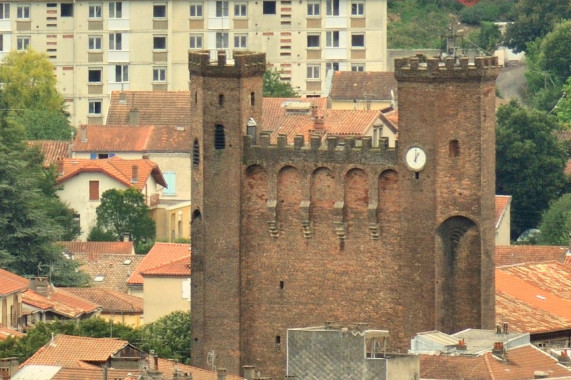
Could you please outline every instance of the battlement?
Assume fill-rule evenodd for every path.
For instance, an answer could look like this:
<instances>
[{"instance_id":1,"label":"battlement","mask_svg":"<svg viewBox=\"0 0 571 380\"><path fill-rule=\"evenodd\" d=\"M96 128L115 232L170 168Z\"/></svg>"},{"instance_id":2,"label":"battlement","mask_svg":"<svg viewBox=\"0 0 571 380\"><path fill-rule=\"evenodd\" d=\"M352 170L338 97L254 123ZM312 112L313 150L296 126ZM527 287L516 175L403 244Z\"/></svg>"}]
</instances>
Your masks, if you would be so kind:
<instances>
[{"instance_id":1,"label":"battlement","mask_svg":"<svg viewBox=\"0 0 571 380\"><path fill-rule=\"evenodd\" d=\"M215 58L212 57L211 51L206 50L195 52L189 52L189 71L191 76L196 75L198 76L230 78L249 77L264 74L266 65L265 53L257 53L245 51L235 51L230 59L230 53L223 50L218 50Z\"/></svg>"},{"instance_id":2,"label":"battlement","mask_svg":"<svg viewBox=\"0 0 571 380\"><path fill-rule=\"evenodd\" d=\"M496 78L499 72L498 59L496 56L480 57L476 57L473 63L470 63L468 57L463 57L458 60L451 57L442 61L437 58L429 58L420 54L414 57L402 58L395 59L395 76L399 81L404 80L431 80L435 79L442 80L481 80L483 79L492 80Z\"/></svg>"},{"instance_id":3,"label":"battlement","mask_svg":"<svg viewBox=\"0 0 571 380\"><path fill-rule=\"evenodd\" d=\"M383 138L379 147L372 147L372 138L367 136L358 139L352 138L345 138L342 144L338 136L328 136L325 144L322 144L322 136L318 134L312 135L307 145L303 135L298 135L294 137L293 145L288 144L287 135L278 135L276 144L271 143L269 132L261 132L258 145L253 145L251 136L244 136L244 158L246 163L261 162L286 162L293 163L297 162L310 163L367 164L377 164L389 166L397 165L398 140L395 148L389 148L387 139Z\"/></svg>"}]
</instances>

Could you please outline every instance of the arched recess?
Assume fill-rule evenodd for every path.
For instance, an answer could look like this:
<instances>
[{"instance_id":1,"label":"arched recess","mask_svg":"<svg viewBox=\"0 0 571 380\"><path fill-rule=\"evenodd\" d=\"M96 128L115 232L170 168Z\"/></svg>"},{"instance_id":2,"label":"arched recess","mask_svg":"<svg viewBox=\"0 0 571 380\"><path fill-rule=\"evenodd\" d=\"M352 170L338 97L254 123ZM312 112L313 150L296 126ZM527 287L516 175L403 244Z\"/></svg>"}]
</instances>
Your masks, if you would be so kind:
<instances>
[{"instance_id":1,"label":"arched recess","mask_svg":"<svg viewBox=\"0 0 571 380\"><path fill-rule=\"evenodd\" d=\"M266 213L266 209L268 197L268 176L265 168L259 165L252 165L247 167L245 173L245 183L246 191L241 192L243 195L242 204L244 208L244 215L249 218L262 216L264 220L267 218Z\"/></svg>"},{"instance_id":2,"label":"arched recess","mask_svg":"<svg viewBox=\"0 0 571 380\"><path fill-rule=\"evenodd\" d=\"M481 238L478 226L470 219L460 216L455 216L446 220L438 227L436 235L436 328L446 333L453 333L469 327L480 328L481 321Z\"/></svg>"},{"instance_id":3,"label":"arched recess","mask_svg":"<svg viewBox=\"0 0 571 380\"><path fill-rule=\"evenodd\" d=\"M398 192L398 173L394 170L390 169L382 172L378 179L378 209L377 207L378 214L377 216L380 224L388 228L392 227L397 228L396 223L398 220L398 211L399 207L398 203L399 199Z\"/></svg>"},{"instance_id":4,"label":"arched recess","mask_svg":"<svg viewBox=\"0 0 571 380\"><path fill-rule=\"evenodd\" d=\"M294 222L296 228L299 228L299 212L302 199L301 176L299 171L297 168L290 166L285 166L279 171L277 181L277 212L280 225L287 225L291 226Z\"/></svg>"},{"instance_id":5,"label":"arched recess","mask_svg":"<svg viewBox=\"0 0 571 380\"><path fill-rule=\"evenodd\" d=\"M366 225L368 217L367 215L367 211L369 203L369 182L368 177L365 171L361 169L355 168L346 173L344 184L344 198L345 212L347 227L347 234L350 235L353 225L364 227ZM355 228L354 232L360 231L368 234L365 228Z\"/></svg>"},{"instance_id":6,"label":"arched recess","mask_svg":"<svg viewBox=\"0 0 571 380\"><path fill-rule=\"evenodd\" d=\"M336 186L335 175L330 169L323 167L317 169L312 173L310 190L311 212L312 221L318 222L321 220L325 222L331 220L331 212L336 200Z\"/></svg>"},{"instance_id":7,"label":"arched recess","mask_svg":"<svg viewBox=\"0 0 571 380\"><path fill-rule=\"evenodd\" d=\"M193 270L203 270L204 261L203 257L204 253L204 228L203 221L201 213L199 209L195 209L192 214L191 219L191 230L192 258L192 266Z\"/></svg>"}]
</instances>

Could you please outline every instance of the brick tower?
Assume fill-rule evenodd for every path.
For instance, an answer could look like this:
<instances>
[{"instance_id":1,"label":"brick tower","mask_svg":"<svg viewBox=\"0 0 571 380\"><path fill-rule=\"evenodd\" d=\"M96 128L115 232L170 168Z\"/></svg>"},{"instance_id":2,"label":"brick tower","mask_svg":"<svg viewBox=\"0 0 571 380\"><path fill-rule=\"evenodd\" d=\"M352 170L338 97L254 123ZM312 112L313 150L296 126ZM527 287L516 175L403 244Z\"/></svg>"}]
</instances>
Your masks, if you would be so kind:
<instances>
[{"instance_id":1,"label":"brick tower","mask_svg":"<svg viewBox=\"0 0 571 380\"><path fill-rule=\"evenodd\" d=\"M238 374L242 365L253 365L265 375L279 380L285 375L287 328L323 325L326 320L349 326L363 321L373 328L388 329L393 350L406 350L415 332L435 329L450 332L467 327L491 328L494 324L494 285L493 281L495 80L498 70L495 58L478 58L474 65L463 59L458 63L416 58L397 60L394 71L399 84L399 139L397 148L375 147L367 136L359 144L348 138L342 146L335 137L312 136L307 142L302 135L288 142L284 134L272 145L269 133L255 130L262 117L262 79L265 55L246 52L234 57L234 65L227 64L223 54L211 63L207 52L190 53L193 152L192 195L192 364L208 368L214 353L216 366Z\"/></svg>"}]
</instances>

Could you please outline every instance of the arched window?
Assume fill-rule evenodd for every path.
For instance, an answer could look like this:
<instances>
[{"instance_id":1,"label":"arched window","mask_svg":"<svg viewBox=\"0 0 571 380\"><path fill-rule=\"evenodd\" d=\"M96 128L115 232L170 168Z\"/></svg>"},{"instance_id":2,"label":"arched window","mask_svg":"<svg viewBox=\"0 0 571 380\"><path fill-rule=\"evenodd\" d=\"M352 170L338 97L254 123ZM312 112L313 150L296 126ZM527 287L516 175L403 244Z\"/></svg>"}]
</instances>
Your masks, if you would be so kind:
<instances>
[{"instance_id":1,"label":"arched window","mask_svg":"<svg viewBox=\"0 0 571 380\"><path fill-rule=\"evenodd\" d=\"M224 106L224 94L219 94L218 97L219 106L221 107Z\"/></svg>"},{"instance_id":2,"label":"arched window","mask_svg":"<svg viewBox=\"0 0 571 380\"><path fill-rule=\"evenodd\" d=\"M250 105L253 107L255 104L255 93L253 92L251 92L250 97Z\"/></svg>"},{"instance_id":3,"label":"arched window","mask_svg":"<svg viewBox=\"0 0 571 380\"><path fill-rule=\"evenodd\" d=\"M215 149L225 149L225 135L224 126L220 124L215 125L214 141L214 145Z\"/></svg>"},{"instance_id":4,"label":"arched window","mask_svg":"<svg viewBox=\"0 0 571 380\"><path fill-rule=\"evenodd\" d=\"M449 157L458 157L460 153L458 140L451 140L449 143Z\"/></svg>"},{"instance_id":5,"label":"arched window","mask_svg":"<svg viewBox=\"0 0 571 380\"><path fill-rule=\"evenodd\" d=\"M200 147L197 139L194 140L193 149L193 165L199 165L200 161Z\"/></svg>"}]
</instances>

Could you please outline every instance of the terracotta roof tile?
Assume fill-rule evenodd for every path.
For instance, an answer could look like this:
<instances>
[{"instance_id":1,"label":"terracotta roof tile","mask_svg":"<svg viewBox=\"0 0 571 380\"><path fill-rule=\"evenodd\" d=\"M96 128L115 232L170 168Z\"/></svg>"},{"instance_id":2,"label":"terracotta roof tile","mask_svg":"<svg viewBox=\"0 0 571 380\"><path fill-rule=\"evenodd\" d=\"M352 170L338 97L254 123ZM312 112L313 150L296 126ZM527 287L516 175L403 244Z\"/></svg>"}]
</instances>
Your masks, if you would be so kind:
<instances>
[{"instance_id":1,"label":"terracotta roof tile","mask_svg":"<svg viewBox=\"0 0 571 380\"><path fill-rule=\"evenodd\" d=\"M66 288L66 292L73 294L89 301L102 307L102 312L107 313L141 314L143 311L143 300L140 298L111 290L102 288Z\"/></svg>"},{"instance_id":2,"label":"terracotta roof tile","mask_svg":"<svg viewBox=\"0 0 571 380\"><path fill-rule=\"evenodd\" d=\"M499 225L500 221L501 221L506 210L511 201L511 196L500 195L496 195L495 198L495 223L496 229Z\"/></svg>"},{"instance_id":3,"label":"terracotta roof tile","mask_svg":"<svg viewBox=\"0 0 571 380\"><path fill-rule=\"evenodd\" d=\"M25 305L29 305L35 308L45 311L52 310L56 307L55 302L50 301L49 299L39 294L32 290L28 289L27 291L23 293L22 298L22 303Z\"/></svg>"},{"instance_id":4,"label":"terracotta roof tile","mask_svg":"<svg viewBox=\"0 0 571 380\"><path fill-rule=\"evenodd\" d=\"M114 157L107 159L101 159L95 160L85 159L67 158L63 160L63 171L58 180L59 184L83 172L99 172L105 174L128 187L135 185L138 190L142 190L150 176L153 176L156 182L162 186L166 187L167 185L157 164L147 159L142 159L126 160L119 157ZM132 183L132 173L134 164L138 167L138 179L136 183Z\"/></svg>"},{"instance_id":5,"label":"terracotta roof tile","mask_svg":"<svg viewBox=\"0 0 571 380\"><path fill-rule=\"evenodd\" d=\"M107 125L131 125L131 110L136 109L138 112L138 125L173 126L181 126L188 127L190 124L190 91L112 91L106 122Z\"/></svg>"},{"instance_id":6,"label":"terracotta roof tile","mask_svg":"<svg viewBox=\"0 0 571 380\"><path fill-rule=\"evenodd\" d=\"M571 174L571 159L568 159L566 163L566 166L564 170L564 174L567 176L570 176Z\"/></svg>"},{"instance_id":7,"label":"terracotta roof tile","mask_svg":"<svg viewBox=\"0 0 571 380\"><path fill-rule=\"evenodd\" d=\"M48 167L57 163L58 160L62 158L69 157L70 147L70 141L43 140L36 140L34 141L28 141L28 146L34 146L39 148L44 157L43 164L44 167Z\"/></svg>"},{"instance_id":8,"label":"terracotta roof tile","mask_svg":"<svg viewBox=\"0 0 571 380\"><path fill-rule=\"evenodd\" d=\"M306 104L310 104L320 110L327 108L327 98L320 97L318 98L263 98L263 118L261 131L272 131L276 129L281 125L284 118L288 113L287 109L294 109L302 107Z\"/></svg>"},{"instance_id":9,"label":"terracotta roof tile","mask_svg":"<svg viewBox=\"0 0 571 380\"><path fill-rule=\"evenodd\" d=\"M189 256L190 248L190 244L164 243L157 242L145 256L145 257L127 281L128 285L143 285L143 277L141 276L141 272L145 272L149 270L181 259L185 259Z\"/></svg>"},{"instance_id":10,"label":"terracotta roof tile","mask_svg":"<svg viewBox=\"0 0 571 380\"><path fill-rule=\"evenodd\" d=\"M391 89L396 97L397 86L397 82L393 72L365 72L343 71L336 71L333 76L331 91L329 96L333 99L340 100L392 100Z\"/></svg>"},{"instance_id":11,"label":"terracotta roof tile","mask_svg":"<svg viewBox=\"0 0 571 380\"><path fill-rule=\"evenodd\" d=\"M496 267L507 265L511 265L524 263L528 263L550 261L560 261L562 262L569 247L555 246L545 246L523 245L511 245L509 246L496 246L495 251L495 259Z\"/></svg>"},{"instance_id":12,"label":"terracotta roof tile","mask_svg":"<svg viewBox=\"0 0 571 380\"><path fill-rule=\"evenodd\" d=\"M145 257L144 255L132 255L100 254L95 258L91 258L85 253L75 253L75 259L81 263L80 269L91 277L91 286L97 288L109 289L124 294L128 293L127 281L132 274Z\"/></svg>"},{"instance_id":13,"label":"terracotta roof tile","mask_svg":"<svg viewBox=\"0 0 571 380\"><path fill-rule=\"evenodd\" d=\"M4 326L0 326L0 341L6 340L9 337L16 337L20 338L24 336L25 336L25 334L19 331L14 330Z\"/></svg>"},{"instance_id":14,"label":"terracotta roof tile","mask_svg":"<svg viewBox=\"0 0 571 380\"><path fill-rule=\"evenodd\" d=\"M0 296L5 296L14 293L24 291L28 286L28 280L22 277L10 272L0 268Z\"/></svg>"},{"instance_id":15,"label":"terracotta roof tile","mask_svg":"<svg viewBox=\"0 0 571 380\"><path fill-rule=\"evenodd\" d=\"M133 242L129 241L125 242L92 242L70 241L61 241L56 244L61 245L69 253L74 255L79 254L87 254L88 259L96 261L99 256L105 254L112 254L128 256L134 256L134 249Z\"/></svg>"},{"instance_id":16,"label":"terracotta roof tile","mask_svg":"<svg viewBox=\"0 0 571 380\"><path fill-rule=\"evenodd\" d=\"M190 265L191 259L190 253L188 256L184 257L172 262L142 271L140 273L143 277L147 276L160 277L169 277L180 276L189 277L191 273Z\"/></svg>"}]
</instances>

